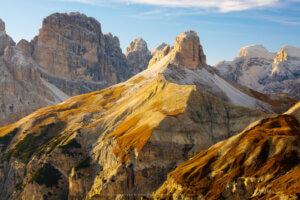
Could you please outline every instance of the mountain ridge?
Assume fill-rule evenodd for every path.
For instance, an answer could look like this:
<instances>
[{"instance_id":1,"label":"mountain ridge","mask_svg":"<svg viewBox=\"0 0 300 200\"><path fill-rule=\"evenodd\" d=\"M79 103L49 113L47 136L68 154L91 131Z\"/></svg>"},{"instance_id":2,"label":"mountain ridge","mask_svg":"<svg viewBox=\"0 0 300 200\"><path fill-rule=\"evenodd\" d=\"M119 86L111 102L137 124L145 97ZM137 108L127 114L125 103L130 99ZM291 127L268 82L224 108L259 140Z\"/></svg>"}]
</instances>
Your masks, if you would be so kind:
<instances>
[{"instance_id":1,"label":"mountain ridge","mask_svg":"<svg viewBox=\"0 0 300 200\"><path fill-rule=\"evenodd\" d=\"M299 78L300 54L299 48L288 46L283 46L278 53L269 52L261 45L252 45L241 48L239 52L239 56L232 61L221 61L214 66L219 72L223 76L240 84L263 93L276 94L285 94L297 99L299 99L299 86L300 82Z\"/></svg>"}]
</instances>

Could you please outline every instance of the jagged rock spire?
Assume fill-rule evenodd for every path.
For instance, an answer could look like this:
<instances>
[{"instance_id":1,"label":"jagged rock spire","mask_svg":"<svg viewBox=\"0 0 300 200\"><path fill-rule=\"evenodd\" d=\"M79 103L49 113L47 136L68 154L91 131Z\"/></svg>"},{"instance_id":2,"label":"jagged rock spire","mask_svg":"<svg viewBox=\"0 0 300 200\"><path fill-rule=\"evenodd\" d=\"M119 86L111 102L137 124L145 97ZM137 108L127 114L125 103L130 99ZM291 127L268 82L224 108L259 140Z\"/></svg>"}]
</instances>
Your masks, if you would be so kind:
<instances>
[{"instance_id":1,"label":"jagged rock spire","mask_svg":"<svg viewBox=\"0 0 300 200\"><path fill-rule=\"evenodd\" d=\"M188 31L182 33L176 37L175 41L174 50L176 51L175 56L175 60L179 62L188 68L193 69L204 67L206 66L206 57L200 44L200 40L196 32L194 31Z\"/></svg>"}]
</instances>

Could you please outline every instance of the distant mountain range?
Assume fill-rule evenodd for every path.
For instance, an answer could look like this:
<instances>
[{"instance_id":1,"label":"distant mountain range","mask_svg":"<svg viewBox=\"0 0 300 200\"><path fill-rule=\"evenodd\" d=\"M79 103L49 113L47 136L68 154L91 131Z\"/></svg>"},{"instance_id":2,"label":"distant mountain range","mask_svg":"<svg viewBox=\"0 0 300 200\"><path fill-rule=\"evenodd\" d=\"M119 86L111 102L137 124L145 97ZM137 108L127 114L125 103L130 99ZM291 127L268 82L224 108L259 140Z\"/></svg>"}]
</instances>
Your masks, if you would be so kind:
<instances>
[{"instance_id":1,"label":"distant mountain range","mask_svg":"<svg viewBox=\"0 0 300 200\"><path fill-rule=\"evenodd\" d=\"M224 77L231 80L260 92L274 94L285 94L300 100L300 49L292 46L285 46L277 53L268 52L262 45L250 45L242 48L239 53L239 57L234 59L233 61L223 61L216 64L215 67Z\"/></svg>"}]
</instances>

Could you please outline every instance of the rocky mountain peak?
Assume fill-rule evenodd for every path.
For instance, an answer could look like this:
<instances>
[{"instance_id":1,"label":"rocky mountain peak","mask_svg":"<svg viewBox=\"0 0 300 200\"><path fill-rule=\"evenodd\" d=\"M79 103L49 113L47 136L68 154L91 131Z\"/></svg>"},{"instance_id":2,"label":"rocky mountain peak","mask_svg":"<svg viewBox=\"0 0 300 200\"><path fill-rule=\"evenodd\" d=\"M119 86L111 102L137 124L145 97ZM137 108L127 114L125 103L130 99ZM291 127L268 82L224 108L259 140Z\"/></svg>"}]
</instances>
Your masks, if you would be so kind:
<instances>
[{"instance_id":1,"label":"rocky mountain peak","mask_svg":"<svg viewBox=\"0 0 300 200\"><path fill-rule=\"evenodd\" d=\"M49 26L55 30L59 30L67 28L70 26L74 26L82 29L82 31L86 31L86 33L98 34L98 36L101 32L101 26L99 22L95 19L91 17L88 17L84 14L82 14L78 12L73 12L69 13L55 13L47 17L43 20L43 28ZM61 32L64 34L68 34L68 32ZM70 31L69 34L71 34Z\"/></svg>"},{"instance_id":2,"label":"rocky mountain peak","mask_svg":"<svg viewBox=\"0 0 300 200\"><path fill-rule=\"evenodd\" d=\"M3 22L0 18L0 56L3 55L4 51L7 46L14 46L15 44L15 43L11 37L7 35L5 29L5 25L4 20Z\"/></svg>"},{"instance_id":3,"label":"rocky mountain peak","mask_svg":"<svg viewBox=\"0 0 300 200\"><path fill-rule=\"evenodd\" d=\"M104 34L104 37L108 40L113 44L116 46L120 47L120 42L118 37L113 35L111 35L113 34L109 32L109 33ZM107 43L106 46L108 45Z\"/></svg>"},{"instance_id":4,"label":"rocky mountain peak","mask_svg":"<svg viewBox=\"0 0 300 200\"><path fill-rule=\"evenodd\" d=\"M26 40L25 39L21 39L17 44L17 47L21 50L22 50L25 55L29 56L31 55L32 47L30 43Z\"/></svg>"},{"instance_id":5,"label":"rocky mountain peak","mask_svg":"<svg viewBox=\"0 0 300 200\"><path fill-rule=\"evenodd\" d=\"M176 37L175 42L174 49L176 53L175 54L175 60L179 62L188 68L193 69L204 67L206 66L206 57L203 51L203 49L200 43L200 39L195 31L188 31L182 33Z\"/></svg>"},{"instance_id":6,"label":"rocky mountain peak","mask_svg":"<svg viewBox=\"0 0 300 200\"><path fill-rule=\"evenodd\" d=\"M147 68L149 62L152 56L147 46L147 43L142 38L138 38L131 42L129 47L127 47L126 54L129 66L132 68L135 73L137 73Z\"/></svg>"},{"instance_id":7,"label":"rocky mountain peak","mask_svg":"<svg viewBox=\"0 0 300 200\"><path fill-rule=\"evenodd\" d=\"M251 45L243 47L242 47L239 52L239 57L244 57L259 58L264 57L262 58L273 59L276 55L276 53L272 53L267 50L263 45Z\"/></svg>"},{"instance_id":8,"label":"rocky mountain peak","mask_svg":"<svg viewBox=\"0 0 300 200\"><path fill-rule=\"evenodd\" d=\"M274 63L278 63L288 59L288 57L300 60L300 48L298 48L291 46L283 46L277 54L277 55L274 61L276 62Z\"/></svg>"},{"instance_id":9,"label":"rocky mountain peak","mask_svg":"<svg viewBox=\"0 0 300 200\"><path fill-rule=\"evenodd\" d=\"M131 42L129 47L127 49L126 55L127 55L132 52L136 51L140 51L147 52L149 51L147 45L146 41L141 38L136 38L135 40Z\"/></svg>"},{"instance_id":10,"label":"rocky mountain peak","mask_svg":"<svg viewBox=\"0 0 300 200\"><path fill-rule=\"evenodd\" d=\"M2 20L1 18L0 20L0 32L5 32L5 24Z\"/></svg>"}]
</instances>

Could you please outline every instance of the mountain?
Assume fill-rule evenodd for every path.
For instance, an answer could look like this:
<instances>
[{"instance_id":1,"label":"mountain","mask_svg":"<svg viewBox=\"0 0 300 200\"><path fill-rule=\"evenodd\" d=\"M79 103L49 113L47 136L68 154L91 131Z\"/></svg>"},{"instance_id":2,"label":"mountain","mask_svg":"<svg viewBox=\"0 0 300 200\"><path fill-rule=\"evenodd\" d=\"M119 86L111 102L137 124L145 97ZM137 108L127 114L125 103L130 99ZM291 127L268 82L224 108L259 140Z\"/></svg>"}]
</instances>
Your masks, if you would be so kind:
<instances>
[{"instance_id":1,"label":"mountain","mask_svg":"<svg viewBox=\"0 0 300 200\"><path fill-rule=\"evenodd\" d=\"M198 36L195 31L188 31L176 37L174 48L165 47L162 51L165 55L154 62L145 70L126 81L99 91L73 97L60 104L43 108L31 114L15 123L0 129L1 152L0 157L0 198L5 199L125 199L151 198L152 194L162 185L167 178L167 174L174 170L177 166L214 144L240 132L251 123L264 118L274 116L274 112L279 109L286 109L294 102L282 96L278 99L256 92L255 95L248 89L237 85L221 77L210 67L206 63L205 55Z\"/></svg>"},{"instance_id":2,"label":"mountain","mask_svg":"<svg viewBox=\"0 0 300 200\"><path fill-rule=\"evenodd\" d=\"M15 44L15 43L11 37L6 34L5 24L0 18L0 56L3 55L4 51L7 46L14 46Z\"/></svg>"},{"instance_id":3,"label":"mountain","mask_svg":"<svg viewBox=\"0 0 300 200\"><path fill-rule=\"evenodd\" d=\"M41 29L39 30L39 34L30 43L32 55L37 64L45 73L44 77L51 83L62 89L66 94L73 95L95 91L95 86L100 89L119 82L126 80L134 74L127 67L126 59L121 50L118 38L109 34L103 35L100 23L95 19L79 13L73 13L67 14L55 13L45 18ZM85 87L80 87L84 83Z\"/></svg>"},{"instance_id":4,"label":"mountain","mask_svg":"<svg viewBox=\"0 0 300 200\"><path fill-rule=\"evenodd\" d=\"M249 87L260 92L274 94L286 94L299 100L300 98L299 94L300 82L300 49L292 46L285 46L277 53L268 52L262 45L250 45L242 48L239 52L239 57L234 59L233 61L223 61L216 64L215 67L219 72L223 76L242 85Z\"/></svg>"},{"instance_id":5,"label":"mountain","mask_svg":"<svg viewBox=\"0 0 300 200\"><path fill-rule=\"evenodd\" d=\"M133 41L130 44L126 51L126 57L128 61L128 64L134 69L135 73L141 72L142 71L147 68L149 62L152 56L151 55L150 51L148 49L147 44L142 38L138 38Z\"/></svg>"},{"instance_id":6,"label":"mountain","mask_svg":"<svg viewBox=\"0 0 300 200\"><path fill-rule=\"evenodd\" d=\"M299 151L300 143L300 103L299 103L285 114L260 120L251 125L239 134L214 145L207 150L201 152L197 155L176 168L174 171L169 174L166 182L158 189L154 195L155 199L192 199L295 199L299 199L300 184L300 155Z\"/></svg>"},{"instance_id":7,"label":"mountain","mask_svg":"<svg viewBox=\"0 0 300 200\"><path fill-rule=\"evenodd\" d=\"M146 67L149 57L142 55L148 47L145 43L145 49L142 49L139 44L132 53L136 52L144 58L142 66L131 65L121 50L119 39L110 33L102 34L100 23L95 19L79 13L71 13L67 14L59 13L54 13L43 20L42 28L39 30L39 34L31 41L21 40L16 47L14 41L5 33L5 23L0 20L0 100L1 111L0 116L0 126L7 125L16 121L36 110L45 106L58 104L70 97L77 95L99 90L126 80ZM140 63L140 57L129 56L132 63ZM151 52L146 52L147 56Z\"/></svg>"},{"instance_id":8,"label":"mountain","mask_svg":"<svg viewBox=\"0 0 300 200\"><path fill-rule=\"evenodd\" d=\"M20 41L16 47L15 44L11 38L5 34L5 24L1 20L0 52L4 52L0 56L0 95L0 105L1 109L0 120L0 125L10 124L20 118L29 114L38 108L59 103L69 98L70 97L53 85L49 83L40 77L35 61L32 58L26 48L30 45L24 40Z\"/></svg>"}]
</instances>

